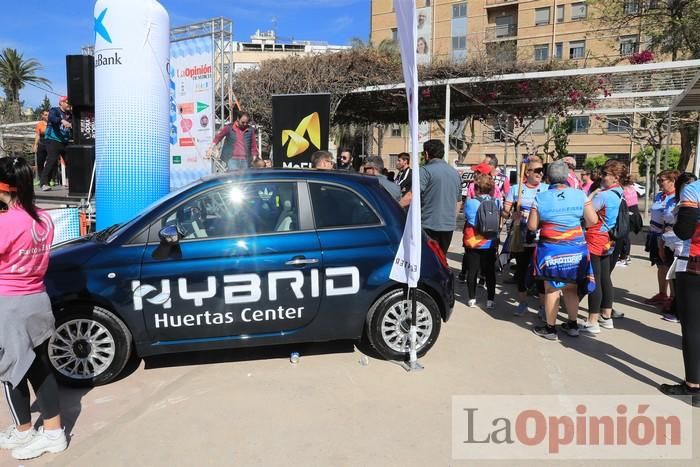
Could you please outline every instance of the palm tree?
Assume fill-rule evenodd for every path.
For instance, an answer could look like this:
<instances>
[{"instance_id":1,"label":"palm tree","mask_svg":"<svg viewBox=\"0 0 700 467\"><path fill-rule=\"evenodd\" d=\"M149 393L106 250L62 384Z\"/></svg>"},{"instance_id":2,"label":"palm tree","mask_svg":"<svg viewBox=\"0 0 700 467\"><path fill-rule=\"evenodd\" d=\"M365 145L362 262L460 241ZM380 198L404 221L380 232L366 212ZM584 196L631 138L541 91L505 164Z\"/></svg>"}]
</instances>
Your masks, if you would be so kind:
<instances>
[{"instance_id":1,"label":"palm tree","mask_svg":"<svg viewBox=\"0 0 700 467\"><path fill-rule=\"evenodd\" d=\"M6 48L0 54L0 84L10 105L17 117L20 117L21 112L20 99L20 90L28 84L40 84L50 86L50 81L43 77L37 76L37 72L42 69L41 63L34 59L24 59L23 54L19 53L16 49Z\"/></svg>"}]
</instances>

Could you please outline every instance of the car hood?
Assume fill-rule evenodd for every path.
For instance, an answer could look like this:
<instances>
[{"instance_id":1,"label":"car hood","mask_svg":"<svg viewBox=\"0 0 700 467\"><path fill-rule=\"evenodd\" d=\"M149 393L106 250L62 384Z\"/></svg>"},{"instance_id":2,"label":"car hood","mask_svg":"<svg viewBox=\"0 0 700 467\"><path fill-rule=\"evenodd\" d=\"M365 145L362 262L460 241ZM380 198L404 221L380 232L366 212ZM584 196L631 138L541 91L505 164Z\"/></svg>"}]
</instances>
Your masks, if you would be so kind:
<instances>
[{"instance_id":1,"label":"car hood","mask_svg":"<svg viewBox=\"0 0 700 467\"><path fill-rule=\"evenodd\" d=\"M72 240L55 245L51 250L48 271L49 274L58 271L70 270L81 266L93 257L100 251L106 247L105 244L96 241L89 237L82 237L77 239Z\"/></svg>"}]
</instances>

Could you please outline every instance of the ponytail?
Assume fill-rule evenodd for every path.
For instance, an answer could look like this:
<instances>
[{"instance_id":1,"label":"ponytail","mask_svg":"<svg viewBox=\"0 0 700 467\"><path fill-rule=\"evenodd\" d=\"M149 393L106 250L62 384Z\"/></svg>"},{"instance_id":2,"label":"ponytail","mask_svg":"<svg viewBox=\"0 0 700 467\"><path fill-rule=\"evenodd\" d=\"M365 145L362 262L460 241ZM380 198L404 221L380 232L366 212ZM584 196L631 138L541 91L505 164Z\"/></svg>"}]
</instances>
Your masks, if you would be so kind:
<instances>
[{"instance_id":1,"label":"ponytail","mask_svg":"<svg viewBox=\"0 0 700 467\"><path fill-rule=\"evenodd\" d=\"M12 157L0 158L0 182L8 185L17 190L9 192L13 198L36 222L41 222L36 210L34 202L34 196L33 175L32 168L24 158Z\"/></svg>"}]
</instances>

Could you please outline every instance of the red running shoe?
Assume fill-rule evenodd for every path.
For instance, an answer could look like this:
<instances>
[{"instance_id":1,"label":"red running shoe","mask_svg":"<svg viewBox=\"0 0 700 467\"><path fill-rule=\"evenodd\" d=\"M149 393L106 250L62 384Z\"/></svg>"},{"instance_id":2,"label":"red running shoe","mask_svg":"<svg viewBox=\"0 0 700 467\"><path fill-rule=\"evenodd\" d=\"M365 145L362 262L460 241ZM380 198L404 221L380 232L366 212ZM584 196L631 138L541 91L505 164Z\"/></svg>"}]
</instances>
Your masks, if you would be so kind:
<instances>
[{"instance_id":1,"label":"red running shoe","mask_svg":"<svg viewBox=\"0 0 700 467\"><path fill-rule=\"evenodd\" d=\"M644 301L645 304L664 304L669 298L666 294L658 293L657 294L650 298Z\"/></svg>"}]
</instances>

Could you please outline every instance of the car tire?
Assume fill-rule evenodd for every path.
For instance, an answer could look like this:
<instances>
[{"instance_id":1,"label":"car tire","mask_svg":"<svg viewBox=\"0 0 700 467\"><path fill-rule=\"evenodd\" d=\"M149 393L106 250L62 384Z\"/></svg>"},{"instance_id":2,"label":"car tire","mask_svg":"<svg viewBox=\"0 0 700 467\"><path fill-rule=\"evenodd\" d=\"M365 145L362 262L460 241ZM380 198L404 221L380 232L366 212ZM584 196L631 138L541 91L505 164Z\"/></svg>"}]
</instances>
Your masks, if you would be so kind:
<instances>
[{"instance_id":1,"label":"car tire","mask_svg":"<svg viewBox=\"0 0 700 467\"><path fill-rule=\"evenodd\" d=\"M366 335L372 347L384 358L388 360L406 360L409 354L408 347L408 333L410 322L405 301L405 291L401 289L394 289L381 296L371 307L367 317L366 326ZM441 316L439 308L434 299L428 293L416 288L416 300L418 312L418 343L417 354L420 358L429 351L436 341L439 335L441 327Z\"/></svg>"},{"instance_id":2,"label":"car tire","mask_svg":"<svg viewBox=\"0 0 700 467\"><path fill-rule=\"evenodd\" d=\"M109 310L99 306L87 304L67 304L56 316L56 330L48 342L48 357L57 379L62 384L75 387L89 387L107 384L116 379L125 367L132 353L132 336L125 324Z\"/></svg>"}]
</instances>

